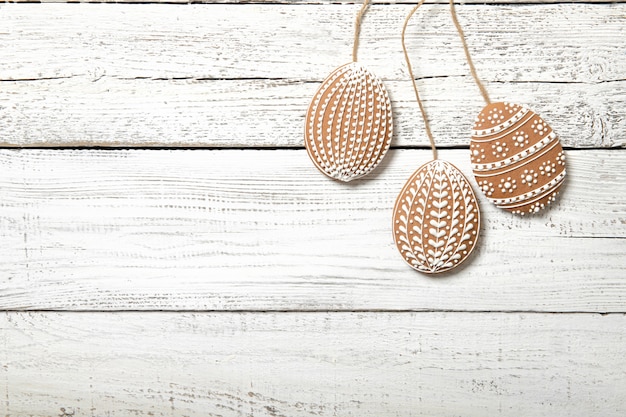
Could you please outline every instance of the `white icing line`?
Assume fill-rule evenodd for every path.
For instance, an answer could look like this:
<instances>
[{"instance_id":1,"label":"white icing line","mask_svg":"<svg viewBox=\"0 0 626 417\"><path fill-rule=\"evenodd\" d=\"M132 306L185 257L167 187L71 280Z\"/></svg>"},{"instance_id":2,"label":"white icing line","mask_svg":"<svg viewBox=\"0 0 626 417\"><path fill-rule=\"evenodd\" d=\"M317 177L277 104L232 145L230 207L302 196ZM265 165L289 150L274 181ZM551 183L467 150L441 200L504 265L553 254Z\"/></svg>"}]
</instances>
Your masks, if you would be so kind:
<instances>
[{"instance_id":1,"label":"white icing line","mask_svg":"<svg viewBox=\"0 0 626 417\"><path fill-rule=\"evenodd\" d=\"M516 123L531 111L523 106L522 109L511 118L499 125L492 127L488 129L472 130L472 136L476 137L480 137L491 136L499 133L504 129L509 128Z\"/></svg>"},{"instance_id":2,"label":"white icing line","mask_svg":"<svg viewBox=\"0 0 626 417\"><path fill-rule=\"evenodd\" d=\"M516 166L503 171L492 172L504 167L497 167L493 168L491 172L487 174L474 172L475 177L492 177L497 176L517 170L520 167ZM527 165L528 163L532 162L537 159L538 159L556 147L560 143L556 140L550 147L544 148L541 152L537 152L532 159L528 160L525 159L518 162L525 162L521 166Z\"/></svg>"},{"instance_id":3,"label":"white icing line","mask_svg":"<svg viewBox=\"0 0 626 417\"><path fill-rule=\"evenodd\" d=\"M551 132L534 145L504 160L486 164L473 164L471 168L475 171L489 171L495 169L499 169L520 161L529 156L531 156L545 148L547 146L553 141L557 139L555 132Z\"/></svg>"},{"instance_id":4,"label":"white icing line","mask_svg":"<svg viewBox=\"0 0 626 417\"><path fill-rule=\"evenodd\" d=\"M530 192L517 196L510 198L504 199L500 199L488 198L488 200L497 205L506 205L524 201L534 197L548 190L553 187L564 179L566 172L565 170L559 174L559 175L549 182L541 187Z\"/></svg>"},{"instance_id":5,"label":"white icing line","mask_svg":"<svg viewBox=\"0 0 626 417\"><path fill-rule=\"evenodd\" d=\"M497 207L507 209L525 206L526 205L531 204L542 199L543 198L552 193L564 182L564 175L560 180L547 190L541 194L536 197L516 204L506 205L507 204L502 205L498 205Z\"/></svg>"},{"instance_id":6,"label":"white icing line","mask_svg":"<svg viewBox=\"0 0 626 417\"><path fill-rule=\"evenodd\" d=\"M318 129L316 129L318 113L318 106L320 105L321 99L335 82L338 79L345 76L346 72L351 68L351 64L347 64L335 69L327 78L318 89L314 100L311 104L308 114L309 114L309 131L305 139L312 145L312 149L315 155L315 158L311 158L318 169L327 175L331 176L328 169L328 164L323 161L323 156L329 159L323 146L319 149L317 145L318 140L321 142L318 136ZM323 130L319 130L319 134L323 134ZM329 95L329 101L332 96ZM341 84L341 79L338 83ZM305 129L305 135L307 132Z\"/></svg>"},{"instance_id":7,"label":"white icing line","mask_svg":"<svg viewBox=\"0 0 626 417\"><path fill-rule=\"evenodd\" d=\"M365 151L367 159L367 154L371 154L363 168L363 172L359 175L364 175L372 171L381 161L388 148L390 141L386 141L386 127L389 122L384 122L385 128L381 129L382 119L383 114L385 119L391 115L388 109L388 101L387 101L384 87L378 78L370 74L370 78L372 85L372 108L373 112L371 116L372 118L370 129L370 134L369 145ZM377 110L376 106L380 106L381 122L377 128L375 123Z\"/></svg>"},{"instance_id":8,"label":"white icing line","mask_svg":"<svg viewBox=\"0 0 626 417\"><path fill-rule=\"evenodd\" d=\"M321 141L321 144L329 158L327 169L331 177L345 182L351 178L345 176L342 171L342 167L337 163L341 160L339 155L340 149L335 151L335 145L339 146L341 142L342 133L334 142L331 134L327 141ZM346 66L351 70L347 75L344 74L346 82L339 82L344 88L340 93L340 97L347 95L350 100L348 115L352 115L355 96L357 98L356 80L358 75L355 71L354 63ZM352 121L351 117L347 120Z\"/></svg>"},{"instance_id":9,"label":"white icing line","mask_svg":"<svg viewBox=\"0 0 626 417\"><path fill-rule=\"evenodd\" d=\"M348 108L348 98L346 98L344 103L342 103L341 111L337 120L339 128L338 143L341 143L342 138L347 139L348 135L344 133L344 119L346 112L346 108ZM350 93L352 86L352 82L354 78L354 70L350 75L346 88L343 89L339 97L340 103L347 92L348 97L350 97ZM330 142L331 149L330 149L333 156L333 161L335 163L333 149L332 136ZM338 167L336 163L334 165L328 167L336 171ZM336 172L333 175L338 179L342 179L340 174L339 176ZM353 96L350 102L350 109L352 109L353 103ZM351 64L350 67L354 69L354 64Z\"/></svg>"},{"instance_id":10,"label":"white icing line","mask_svg":"<svg viewBox=\"0 0 626 417\"><path fill-rule=\"evenodd\" d=\"M356 119L354 119L356 123L355 129L357 132L354 137L355 139L353 146L349 147L349 140L346 140L346 148L347 152L342 159L342 163L348 166L342 167L345 171L344 175L354 178L361 176L355 173L359 168L365 154L363 147L367 150L366 143L367 141L364 134L366 129L365 118L368 102L368 82L371 82L371 77L367 77L369 75L362 67L357 70L356 76L357 84L357 98ZM361 138L361 144L357 143L357 138ZM361 118L361 112L365 115ZM364 123L359 127L361 121ZM365 104L365 109L363 109L363 104Z\"/></svg>"},{"instance_id":11,"label":"white icing line","mask_svg":"<svg viewBox=\"0 0 626 417\"><path fill-rule=\"evenodd\" d=\"M490 135L484 136L480 139L476 137L472 136L471 140L476 143L487 143L493 141L498 140L510 134L512 130L520 129L533 120L533 117L537 115L533 114L535 113L529 112L526 119L522 118L521 123L519 124L513 124L505 129L499 132L498 136L492 136Z\"/></svg>"}]
</instances>

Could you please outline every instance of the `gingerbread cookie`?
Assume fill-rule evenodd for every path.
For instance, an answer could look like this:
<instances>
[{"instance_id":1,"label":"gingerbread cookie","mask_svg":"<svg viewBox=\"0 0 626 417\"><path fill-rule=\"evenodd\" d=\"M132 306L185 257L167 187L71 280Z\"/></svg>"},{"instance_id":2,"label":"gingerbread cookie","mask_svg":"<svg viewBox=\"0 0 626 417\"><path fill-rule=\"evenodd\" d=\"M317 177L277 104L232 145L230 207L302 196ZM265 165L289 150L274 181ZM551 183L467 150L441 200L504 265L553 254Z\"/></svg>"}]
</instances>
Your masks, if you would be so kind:
<instances>
[{"instance_id":1,"label":"gingerbread cookie","mask_svg":"<svg viewBox=\"0 0 626 417\"><path fill-rule=\"evenodd\" d=\"M418 271L430 274L441 273L456 267L468 258L475 246L480 233L480 213L475 195L467 179L454 165L442 160L433 160L420 167L405 184L396 201L393 216L393 234L396 245L403 258L410 266Z\"/></svg>"},{"instance_id":2,"label":"gingerbread cookie","mask_svg":"<svg viewBox=\"0 0 626 417\"><path fill-rule=\"evenodd\" d=\"M331 178L346 182L364 176L370 172L380 163L390 146L393 130L391 103L382 81L356 62L343 65L332 72L319 88L312 101L306 114L305 145L308 153L313 162L320 171Z\"/></svg>"},{"instance_id":3,"label":"gingerbread cookie","mask_svg":"<svg viewBox=\"0 0 626 417\"><path fill-rule=\"evenodd\" d=\"M478 185L488 199L499 207L518 214L536 213L555 200L566 174L564 153L558 138L549 125L539 116L524 106L503 102L487 104L476 119L472 134L470 147L472 167Z\"/></svg>"}]
</instances>

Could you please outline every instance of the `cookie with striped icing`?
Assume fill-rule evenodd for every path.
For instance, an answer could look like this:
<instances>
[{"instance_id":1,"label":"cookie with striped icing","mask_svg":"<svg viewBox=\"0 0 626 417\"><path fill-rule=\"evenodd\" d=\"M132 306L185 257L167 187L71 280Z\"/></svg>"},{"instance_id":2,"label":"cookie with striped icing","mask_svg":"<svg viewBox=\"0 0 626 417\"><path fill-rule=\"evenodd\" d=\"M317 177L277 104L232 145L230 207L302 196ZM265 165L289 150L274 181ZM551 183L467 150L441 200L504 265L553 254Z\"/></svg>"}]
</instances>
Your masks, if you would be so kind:
<instances>
[{"instance_id":1,"label":"cookie with striped icing","mask_svg":"<svg viewBox=\"0 0 626 417\"><path fill-rule=\"evenodd\" d=\"M504 102L488 104L476 118L472 132L470 148L472 167L478 186L490 201L500 208L519 214L536 213L554 201L566 175L564 152L557 136L549 125L538 115L525 106Z\"/></svg>"},{"instance_id":2,"label":"cookie with striped icing","mask_svg":"<svg viewBox=\"0 0 626 417\"><path fill-rule=\"evenodd\" d=\"M389 148L393 132L393 124L390 100L382 81L357 62L344 65L333 71L320 86L308 108L305 123L305 146L312 161L321 172L334 179L346 182L362 177L372 171L382 160Z\"/></svg>"}]
</instances>

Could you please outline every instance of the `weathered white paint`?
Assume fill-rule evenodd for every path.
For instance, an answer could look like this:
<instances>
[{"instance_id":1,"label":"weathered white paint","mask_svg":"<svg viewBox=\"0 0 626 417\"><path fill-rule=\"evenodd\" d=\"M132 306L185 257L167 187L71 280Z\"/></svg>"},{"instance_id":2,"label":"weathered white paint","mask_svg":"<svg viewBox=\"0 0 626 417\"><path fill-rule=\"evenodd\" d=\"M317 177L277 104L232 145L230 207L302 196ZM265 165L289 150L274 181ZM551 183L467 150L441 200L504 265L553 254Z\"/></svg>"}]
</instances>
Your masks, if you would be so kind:
<instances>
[{"instance_id":1,"label":"weathered white paint","mask_svg":"<svg viewBox=\"0 0 626 417\"><path fill-rule=\"evenodd\" d=\"M490 0L457 8L476 64L494 99L527 103L551 124L569 150L567 187L558 205L539 217L520 219L483 203L483 242L464 268L452 275L432 280L408 269L394 248L389 225L394 197L413 170L429 158L429 150L393 150L375 174L347 187L328 180L316 171L303 150L254 150L260 147L301 147L304 111L317 85L332 69L350 59L353 18L359 6L348 2L258 1L266 4L138 5L0 4L0 146L242 147L246 150L1 150L0 160L0 309L68 309L68 313L12 312L0 314L0 415L5 416L350 416L541 416L622 417L626 412L625 316L626 306L626 188L623 178L626 154L625 147L626 57L624 50L626 4L526 4L553 0ZM472 118L483 107L444 4L424 7L411 25L408 42L438 144L467 147ZM427 145L400 52L399 29L411 5L375 4L365 17L359 58L385 81L392 96L396 121L394 146L414 147ZM440 153L469 174L467 148ZM102 310L172 310L123 314ZM219 310L214 313L186 313L173 310ZM400 310L456 311L407 313ZM228 0L209 3L248 3Z\"/></svg>"},{"instance_id":2,"label":"weathered white paint","mask_svg":"<svg viewBox=\"0 0 626 417\"><path fill-rule=\"evenodd\" d=\"M171 81L102 79L94 82L80 78L0 83L0 125L2 130L0 144L7 146L86 146L251 147L302 147L304 143L304 118L306 110L319 84L287 80L250 80L208 81L186 80ZM494 97L527 104L549 122L567 147L611 147L626 146L626 119L623 111L626 100L626 81L598 84L577 84L511 83L497 84L493 90ZM438 146L468 146L473 121L484 105L475 85L465 77L447 77L420 81L420 86ZM401 81L386 81L386 86L392 97L395 129L392 146L429 146L409 79Z\"/></svg>"},{"instance_id":3,"label":"weathered white paint","mask_svg":"<svg viewBox=\"0 0 626 417\"><path fill-rule=\"evenodd\" d=\"M349 0L151 0L150 3L199 4L266 4L270 5L277 4L294 5L292 4L305 5L310 4L314 5L323 4L359 4L359 1ZM481 0L479 4L538 4L563 3L561 0ZM133 3L142 3L146 0L78 0L71 3L114 3L118 4ZM373 7L385 6L388 4L407 3L409 2L401 0L383 1L375 0L370 3ZM565 3L605 3L607 0L569 0ZM424 4L448 4L448 0L427 0ZM68 3L68 0L41 0L41 3ZM27 3L33 0L15 0L14 3ZM470 4L473 2L464 1L459 4ZM617 3L622 2L622 0L618 0Z\"/></svg>"},{"instance_id":4,"label":"weathered white paint","mask_svg":"<svg viewBox=\"0 0 626 417\"><path fill-rule=\"evenodd\" d=\"M336 67L351 60L354 18L359 6L334 4L316 5L156 5L92 4L76 5L54 4L4 4L0 16L0 79L38 79L76 76L95 81L104 78L202 78L206 79L273 78L321 81ZM496 97L499 82L573 82L592 83L624 80L626 27L623 23L626 4L479 5L459 5L457 10L478 70ZM447 5L424 6L412 22L407 35L407 45L413 57L416 77L466 76L468 84L472 83L460 41L451 21ZM363 21L359 53L360 61L385 80L406 80L407 74L400 43L400 28L411 5L374 5Z\"/></svg>"},{"instance_id":5,"label":"weathered white paint","mask_svg":"<svg viewBox=\"0 0 626 417\"><path fill-rule=\"evenodd\" d=\"M5 80L0 89L0 144L7 146L268 146L302 146L303 117L306 108L320 80L350 57L354 5L163 5L21 5L3 5L0 15L0 80ZM624 147L626 84L625 26L623 21L626 5L567 4L557 5L462 6L458 8L477 67L495 100L508 100L529 105L554 127L566 147ZM470 126L483 104L466 65L460 43L445 5L432 5L417 17L408 34L408 45L413 56L419 83L440 146L467 145ZM385 80L393 100L396 124L395 146L427 145L412 93L399 43L399 27L410 5L375 5L363 23L360 60Z\"/></svg>"},{"instance_id":6,"label":"weathered white paint","mask_svg":"<svg viewBox=\"0 0 626 417\"><path fill-rule=\"evenodd\" d=\"M5 313L0 316L0 336L4 353L0 356L2 385L0 411L3 416L54 416L71 414L75 416L253 416L257 417L352 416L454 416L622 417L626 412L626 316L585 314L373 313L184 314L180 313Z\"/></svg>"},{"instance_id":7,"label":"weathered white paint","mask_svg":"<svg viewBox=\"0 0 626 417\"><path fill-rule=\"evenodd\" d=\"M430 158L430 150L393 150L373 175L346 185L329 179L317 171L304 150L75 151L7 150L0 152L0 215L3 249L0 253L2 273L0 309L151 309L250 310L401 309L585 311L623 311L626 304L626 202L626 185L622 175L626 151L569 151L567 183L559 203L539 217L521 218L493 207L479 195L483 220L482 239L471 258L451 276L434 280L409 269L396 251L391 234L392 207L398 192L414 170ZM470 176L468 150L447 150L440 154Z\"/></svg>"}]
</instances>

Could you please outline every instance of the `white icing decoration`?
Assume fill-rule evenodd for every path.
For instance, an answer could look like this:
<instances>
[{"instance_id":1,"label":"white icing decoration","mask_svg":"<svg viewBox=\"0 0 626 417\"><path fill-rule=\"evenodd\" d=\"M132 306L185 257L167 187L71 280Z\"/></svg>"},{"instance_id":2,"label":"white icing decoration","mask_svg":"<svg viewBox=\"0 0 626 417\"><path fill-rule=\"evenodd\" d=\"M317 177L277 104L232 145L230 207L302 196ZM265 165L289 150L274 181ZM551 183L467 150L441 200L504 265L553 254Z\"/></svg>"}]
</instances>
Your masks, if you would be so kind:
<instances>
[{"instance_id":1,"label":"white icing decoration","mask_svg":"<svg viewBox=\"0 0 626 417\"><path fill-rule=\"evenodd\" d=\"M373 170L382 160L389 148L392 136L393 124L389 97L381 81L358 63L350 63L336 69L320 86L308 110L305 132L305 144L310 157L320 171L332 178L343 181L348 181L364 176Z\"/></svg>"},{"instance_id":2,"label":"white icing decoration","mask_svg":"<svg viewBox=\"0 0 626 417\"><path fill-rule=\"evenodd\" d=\"M487 197L499 207L522 214L536 211L546 207L554 198L565 178L565 156L558 138L549 125L539 116L525 107L503 103L493 103L486 106L479 115L475 124L470 144L472 168L481 190ZM511 119L500 122L499 116L501 111Z\"/></svg>"},{"instance_id":3,"label":"white icing decoration","mask_svg":"<svg viewBox=\"0 0 626 417\"><path fill-rule=\"evenodd\" d=\"M425 273L437 273L446 271L455 267L466 259L474 248L480 227L480 216L476 198L467 179L450 163L436 159L420 167L405 184L396 202L393 219L394 241L403 258L412 268Z\"/></svg>"}]
</instances>

